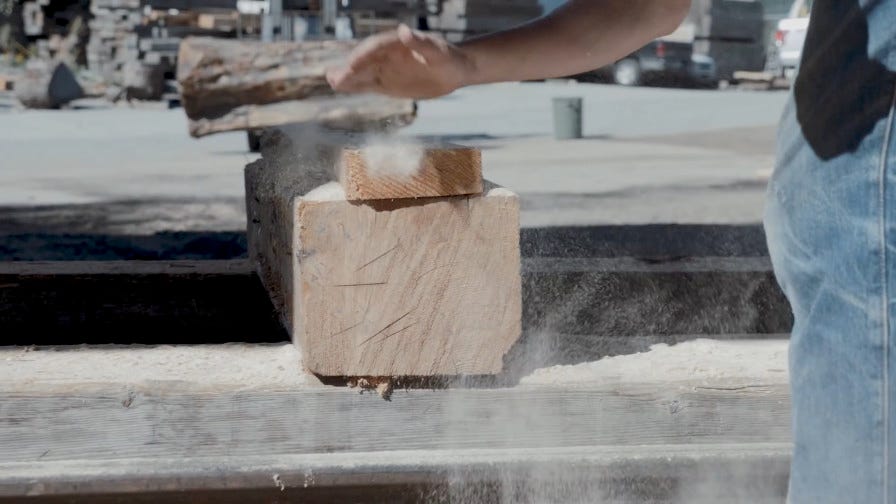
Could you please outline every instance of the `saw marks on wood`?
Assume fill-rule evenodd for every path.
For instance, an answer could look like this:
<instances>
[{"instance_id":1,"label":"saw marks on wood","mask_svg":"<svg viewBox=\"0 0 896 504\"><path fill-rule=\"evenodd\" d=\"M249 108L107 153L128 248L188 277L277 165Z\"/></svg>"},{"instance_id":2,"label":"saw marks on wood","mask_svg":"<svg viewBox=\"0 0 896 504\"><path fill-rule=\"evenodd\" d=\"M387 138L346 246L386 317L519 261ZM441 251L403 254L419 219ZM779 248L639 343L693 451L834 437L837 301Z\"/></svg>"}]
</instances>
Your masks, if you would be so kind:
<instances>
[{"instance_id":1,"label":"saw marks on wood","mask_svg":"<svg viewBox=\"0 0 896 504\"><path fill-rule=\"evenodd\" d=\"M348 200L367 200L428 197L477 194L483 191L481 160L481 153L478 149L448 144L422 144L412 140L382 140L374 139L359 147L344 146L339 157L339 179L343 186Z\"/></svg>"},{"instance_id":2,"label":"saw marks on wood","mask_svg":"<svg viewBox=\"0 0 896 504\"><path fill-rule=\"evenodd\" d=\"M521 292L519 238L519 203L516 194L494 186L481 195L403 200L381 200L362 203L347 201L342 186L334 181L302 194L299 176L279 163L259 161L246 168L250 252L292 338L302 349L307 369L324 376L420 376L500 373L504 356L521 333Z\"/></svg>"}]
</instances>

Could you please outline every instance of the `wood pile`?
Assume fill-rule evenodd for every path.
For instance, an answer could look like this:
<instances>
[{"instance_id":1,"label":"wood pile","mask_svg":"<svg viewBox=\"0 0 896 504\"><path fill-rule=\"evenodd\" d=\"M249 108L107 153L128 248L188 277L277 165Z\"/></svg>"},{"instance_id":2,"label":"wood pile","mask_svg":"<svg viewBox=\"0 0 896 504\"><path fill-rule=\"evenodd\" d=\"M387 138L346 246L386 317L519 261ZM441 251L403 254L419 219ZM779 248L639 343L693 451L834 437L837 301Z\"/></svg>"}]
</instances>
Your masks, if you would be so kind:
<instances>
[{"instance_id":1,"label":"wood pile","mask_svg":"<svg viewBox=\"0 0 896 504\"><path fill-rule=\"evenodd\" d=\"M164 91L165 80L174 79L178 51L181 41L188 36L202 35L229 38L242 34L257 33L260 29L257 17L241 15L225 2L170 2L138 0L91 0L91 38L87 53L88 65L108 82L123 89L128 97L144 99L159 99Z\"/></svg>"},{"instance_id":2,"label":"wood pile","mask_svg":"<svg viewBox=\"0 0 896 504\"><path fill-rule=\"evenodd\" d=\"M25 54L32 45L32 54L36 53L39 58L60 60L72 66L82 65L86 63L86 55L85 50L89 35L87 24L89 16L88 0L33 0L19 3L17 7L11 8L0 1L0 35L6 30L8 34L0 43L0 51Z\"/></svg>"}]
</instances>

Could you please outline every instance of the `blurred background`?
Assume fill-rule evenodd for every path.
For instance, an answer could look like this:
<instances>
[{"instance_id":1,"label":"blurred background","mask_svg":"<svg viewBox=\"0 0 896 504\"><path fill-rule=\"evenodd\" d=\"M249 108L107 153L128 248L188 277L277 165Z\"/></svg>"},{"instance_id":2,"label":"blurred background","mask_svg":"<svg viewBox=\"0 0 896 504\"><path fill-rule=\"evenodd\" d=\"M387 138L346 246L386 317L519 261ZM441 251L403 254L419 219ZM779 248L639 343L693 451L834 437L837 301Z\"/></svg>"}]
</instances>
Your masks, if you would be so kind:
<instances>
[{"instance_id":1,"label":"blurred background","mask_svg":"<svg viewBox=\"0 0 896 504\"><path fill-rule=\"evenodd\" d=\"M520 24L551 12L561 0L0 0L0 233L7 237L0 245L0 258L61 259L87 254L134 258L133 254L87 244L52 251L39 238L45 234L144 235L198 231L224 233L226 244L198 256L226 257L243 255L244 202L242 167L257 156L257 130L228 132L197 139L189 137L176 77L180 42L190 36L269 41L361 38L405 23L458 41ZM694 0L691 13L679 29L609 66L563 79L471 87L436 100L420 102L416 121L399 134L442 139L483 148L485 177L521 193L523 227L659 223L759 224L766 182L774 166L775 128L800 56L812 0Z\"/></svg>"}]
</instances>

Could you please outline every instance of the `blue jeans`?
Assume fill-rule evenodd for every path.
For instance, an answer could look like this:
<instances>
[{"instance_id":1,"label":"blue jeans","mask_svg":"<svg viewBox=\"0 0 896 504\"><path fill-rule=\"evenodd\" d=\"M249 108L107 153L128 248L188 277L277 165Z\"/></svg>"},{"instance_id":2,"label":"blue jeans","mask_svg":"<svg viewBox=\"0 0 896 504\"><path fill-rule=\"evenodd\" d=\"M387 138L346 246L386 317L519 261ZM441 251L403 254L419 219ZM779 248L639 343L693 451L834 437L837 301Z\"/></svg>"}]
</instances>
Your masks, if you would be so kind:
<instances>
[{"instance_id":1,"label":"blue jeans","mask_svg":"<svg viewBox=\"0 0 896 504\"><path fill-rule=\"evenodd\" d=\"M765 225L775 273L792 306L795 322L791 337L790 356L794 445L788 500L793 503L896 503L896 310L896 137L892 108L894 89L884 89L891 112L876 122L854 150L822 160L804 136L793 99L785 110L779 135L778 163L769 185Z\"/></svg>"}]
</instances>

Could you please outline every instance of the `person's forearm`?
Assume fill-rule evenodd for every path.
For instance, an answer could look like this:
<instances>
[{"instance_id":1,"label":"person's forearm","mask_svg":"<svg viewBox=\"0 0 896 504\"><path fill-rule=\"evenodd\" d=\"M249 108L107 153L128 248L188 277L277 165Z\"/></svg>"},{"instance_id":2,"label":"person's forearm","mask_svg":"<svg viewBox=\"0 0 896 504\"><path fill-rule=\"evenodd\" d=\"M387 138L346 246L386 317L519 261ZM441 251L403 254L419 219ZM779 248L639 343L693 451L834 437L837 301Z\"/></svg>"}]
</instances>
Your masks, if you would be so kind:
<instances>
[{"instance_id":1,"label":"person's forearm","mask_svg":"<svg viewBox=\"0 0 896 504\"><path fill-rule=\"evenodd\" d=\"M526 80L568 76L596 69L611 63L633 52L652 40L675 30L687 13L691 0L572 0L550 15L518 28L470 40L459 45L471 60L470 72L464 76L464 85L504 81Z\"/></svg>"}]
</instances>

